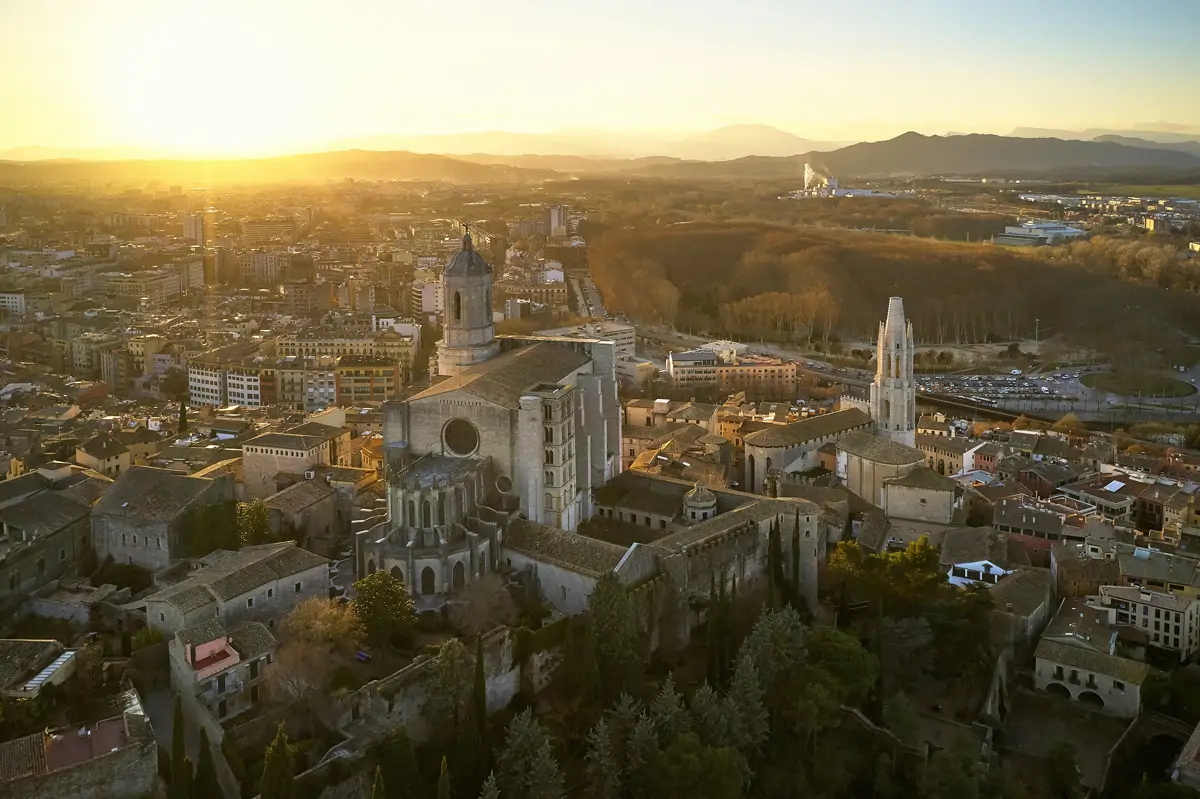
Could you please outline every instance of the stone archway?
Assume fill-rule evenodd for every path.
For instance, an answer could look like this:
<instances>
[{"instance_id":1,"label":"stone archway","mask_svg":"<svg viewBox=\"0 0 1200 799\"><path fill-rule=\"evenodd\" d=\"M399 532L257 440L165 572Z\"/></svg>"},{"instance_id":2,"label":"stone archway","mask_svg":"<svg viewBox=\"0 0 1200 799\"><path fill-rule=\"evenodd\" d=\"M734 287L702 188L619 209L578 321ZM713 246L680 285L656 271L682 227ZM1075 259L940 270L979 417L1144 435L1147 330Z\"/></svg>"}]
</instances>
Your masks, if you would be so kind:
<instances>
[{"instance_id":1,"label":"stone archway","mask_svg":"<svg viewBox=\"0 0 1200 799\"><path fill-rule=\"evenodd\" d=\"M1069 699L1071 698L1070 690L1065 686L1060 683L1052 682L1045 686L1045 691L1049 694Z\"/></svg>"},{"instance_id":2,"label":"stone archway","mask_svg":"<svg viewBox=\"0 0 1200 799\"><path fill-rule=\"evenodd\" d=\"M432 595L436 593L436 576L433 568L426 566L421 573L421 595Z\"/></svg>"},{"instance_id":3,"label":"stone archway","mask_svg":"<svg viewBox=\"0 0 1200 799\"><path fill-rule=\"evenodd\" d=\"M462 590L465 586L465 568L462 561L460 560L455 562L452 573L452 582L454 590Z\"/></svg>"},{"instance_id":4,"label":"stone archway","mask_svg":"<svg viewBox=\"0 0 1200 799\"><path fill-rule=\"evenodd\" d=\"M1105 704L1103 698L1097 693L1093 691L1087 690L1081 692L1078 697L1078 701L1083 704L1099 709L1103 709Z\"/></svg>"},{"instance_id":5,"label":"stone archway","mask_svg":"<svg viewBox=\"0 0 1200 799\"><path fill-rule=\"evenodd\" d=\"M374 559L369 559L367 565L367 574L373 574L376 570L376 565Z\"/></svg>"}]
</instances>

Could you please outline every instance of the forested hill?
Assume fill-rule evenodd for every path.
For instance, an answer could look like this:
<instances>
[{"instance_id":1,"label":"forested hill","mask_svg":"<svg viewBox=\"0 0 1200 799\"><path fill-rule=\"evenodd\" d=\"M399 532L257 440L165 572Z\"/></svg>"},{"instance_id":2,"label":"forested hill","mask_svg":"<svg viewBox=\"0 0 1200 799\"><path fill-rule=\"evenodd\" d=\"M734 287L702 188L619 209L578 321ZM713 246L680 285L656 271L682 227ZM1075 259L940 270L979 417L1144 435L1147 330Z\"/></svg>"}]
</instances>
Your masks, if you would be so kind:
<instances>
[{"instance_id":1,"label":"forested hill","mask_svg":"<svg viewBox=\"0 0 1200 799\"><path fill-rule=\"evenodd\" d=\"M649 165L640 172L665 177L714 178L777 178L803 175L804 164L808 163L840 177L1006 173L1061 173L1076 171L1145 168L1187 171L1200 170L1200 159L1186 152L1130 146L1114 142L1064 140L1051 138L1035 139L976 134L956 136L927 136L910 132L886 141L858 143L830 152L816 152L783 158L751 157L722 162Z\"/></svg>"},{"instance_id":2,"label":"forested hill","mask_svg":"<svg viewBox=\"0 0 1200 799\"><path fill-rule=\"evenodd\" d=\"M1043 333L1115 353L1181 346L1183 334L1200 335L1200 271L1172 249L1151 243L1103 239L1035 251L858 232L732 224L688 224L659 227L611 229L596 237L590 258L594 279L614 310L644 321L665 320L686 329L750 340L870 340L891 295L903 296L918 339L927 343L971 343L1033 336L1036 319Z\"/></svg>"}]
</instances>

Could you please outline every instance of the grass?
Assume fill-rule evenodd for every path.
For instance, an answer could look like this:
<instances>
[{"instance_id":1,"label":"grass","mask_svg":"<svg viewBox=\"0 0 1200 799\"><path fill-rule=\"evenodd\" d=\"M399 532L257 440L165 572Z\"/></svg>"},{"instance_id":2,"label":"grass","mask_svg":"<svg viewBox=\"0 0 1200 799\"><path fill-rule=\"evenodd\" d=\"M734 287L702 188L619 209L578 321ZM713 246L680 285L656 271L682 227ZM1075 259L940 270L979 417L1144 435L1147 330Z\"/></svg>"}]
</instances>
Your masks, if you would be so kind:
<instances>
[{"instance_id":1,"label":"grass","mask_svg":"<svg viewBox=\"0 0 1200 799\"><path fill-rule=\"evenodd\" d=\"M1149 397L1183 397L1193 395L1197 390L1195 386L1163 375L1143 372L1117 373L1105 372L1084 375L1080 380L1084 385L1090 388L1128 397L1138 396Z\"/></svg>"},{"instance_id":2,"label":"grass","mask_svg":"<svg viewBox=\"0 0 1200 799\"><path fill-rule=\"evenodd\" d=\"M1137 184L1124 184L1122 185L1100 185L1078 190L1084 194L1098 194L1129 196L1181 197L1200 200L1200 184L1153 185Z\"/></svg>"}]
</instances>

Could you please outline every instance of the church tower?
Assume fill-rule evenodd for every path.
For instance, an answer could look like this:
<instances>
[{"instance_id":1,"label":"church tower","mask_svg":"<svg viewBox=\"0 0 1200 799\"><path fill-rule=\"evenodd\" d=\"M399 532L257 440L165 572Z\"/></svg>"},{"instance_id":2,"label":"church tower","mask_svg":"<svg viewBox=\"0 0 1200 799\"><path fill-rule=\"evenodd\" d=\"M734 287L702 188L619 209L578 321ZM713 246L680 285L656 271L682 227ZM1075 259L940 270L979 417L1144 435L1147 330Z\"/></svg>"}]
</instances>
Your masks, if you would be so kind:
<instances>
[{"instance_id":1,"label":"church tower","mask_svg":"<svg viewBox=\"0 0 1200 799\"><path fill-rule=\"evenodd\" d=\"M492 307L493 269L474 248L468 231L464 234L461 252L457 253L443 272L444 308L443 339L438 343L437 368L439 375L453 377L465 369L488 360L499 352L499 345L495 340Z\"/></svg>"},{"instance_id":2,"label":"church tower","mask_svg":"<svg viewBox=\"0 0 1200 799\"><path fill-rule=\"evenodd\" d=\"M871 413L880 435L910 446L914 446L915 430L916 392L913 372L914 344L912 324L905 321L902 297L890 297L886 321L880 324L876 356L877 367L870 393Z\"/></svg>"}]
</instances>

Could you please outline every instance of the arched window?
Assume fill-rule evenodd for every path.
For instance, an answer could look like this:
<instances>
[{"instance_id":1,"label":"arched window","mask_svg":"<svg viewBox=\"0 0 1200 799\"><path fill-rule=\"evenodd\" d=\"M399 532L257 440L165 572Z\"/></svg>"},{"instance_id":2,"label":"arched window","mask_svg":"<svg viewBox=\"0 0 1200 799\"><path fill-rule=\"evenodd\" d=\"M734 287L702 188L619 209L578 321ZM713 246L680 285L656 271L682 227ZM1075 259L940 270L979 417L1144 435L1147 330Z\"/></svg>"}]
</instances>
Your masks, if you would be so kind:
<instances>
[{"instance_id":1,"label":"arched window","mask_svg":"<svg viewBox=\"0 0 1200 799\"><path fill-rule=\"evenodd\" d=\"M453 312L455 321L461 321L462 315L462 304L460 292L456 291L454 294L453 307L454 305Z\"/></svg>"},{"instance_id":2,"label":"arched window","mask_svg":"<svg viewBox=\"0 0 1200 799\"><path fill-rule=\"evenodd\" d=\"M410 498L407 502L407 511L405 519L405 523L409 526L416 526L417 521L415 509L415 502Z\"/></svg>"},{"instance_id":3,"label":"arched window","mask_svg":"<svg viewBox=\"0 0 1200 799\"><path fill-rule=\"evenodd\" d=\"M427 566L422 570L421 577L421 595L431 595L436 593L436 577L433 569Z\"/></svg>"},{"instance_id":4,"label":"arched window","mask_svg":"<svg viewBox=\"0 0 1200 799\"><path fill-rule=\"evenodd\" d=\"M465 585L465 568L462 561L460 560L455 562L452 574L453 586L455 590L461 590Z\"/></svg>"},{"instance_id":5,"label":"arched window","mask_svg":"<svg viewBox=\"0 0 1200 799\"><path fill-rule=\"evenodd\" d=\"M389 571L391 575L399 579L403 582L404 578L403 572L399 566L393 566Z\"/></svg>"},{"instance_id":6,"label":"arched window","mask_svg":"<svg viewBox=\"0 0 1200 799\"><path fill-rule=\"evenodd\" d=\"M745 490L753 493L757 484L756 479L755 456L750 454L747 458L748 469L747 480L748 484Z\"/></svg>"},{"instance_id":7,"label":"arched window","mask_svg":"<svg viewBox=\"0 0 1200 799\"><path fill-rule=\"evenodd\" d=\"M376 571L376 567L374 559L368 559L367 570L368 574L372 574Z\"/></svg>"},{"instance_id":8,"label":"arched window","mask_svg":"<svg viewBox=\"0 0 1200 799\"><path fill-rule=\"evenodd\" d=\"M431 504L428 499L423 501L422 508L422 527L427 528L431 526Z\"/></svg>"}]
</instances>

